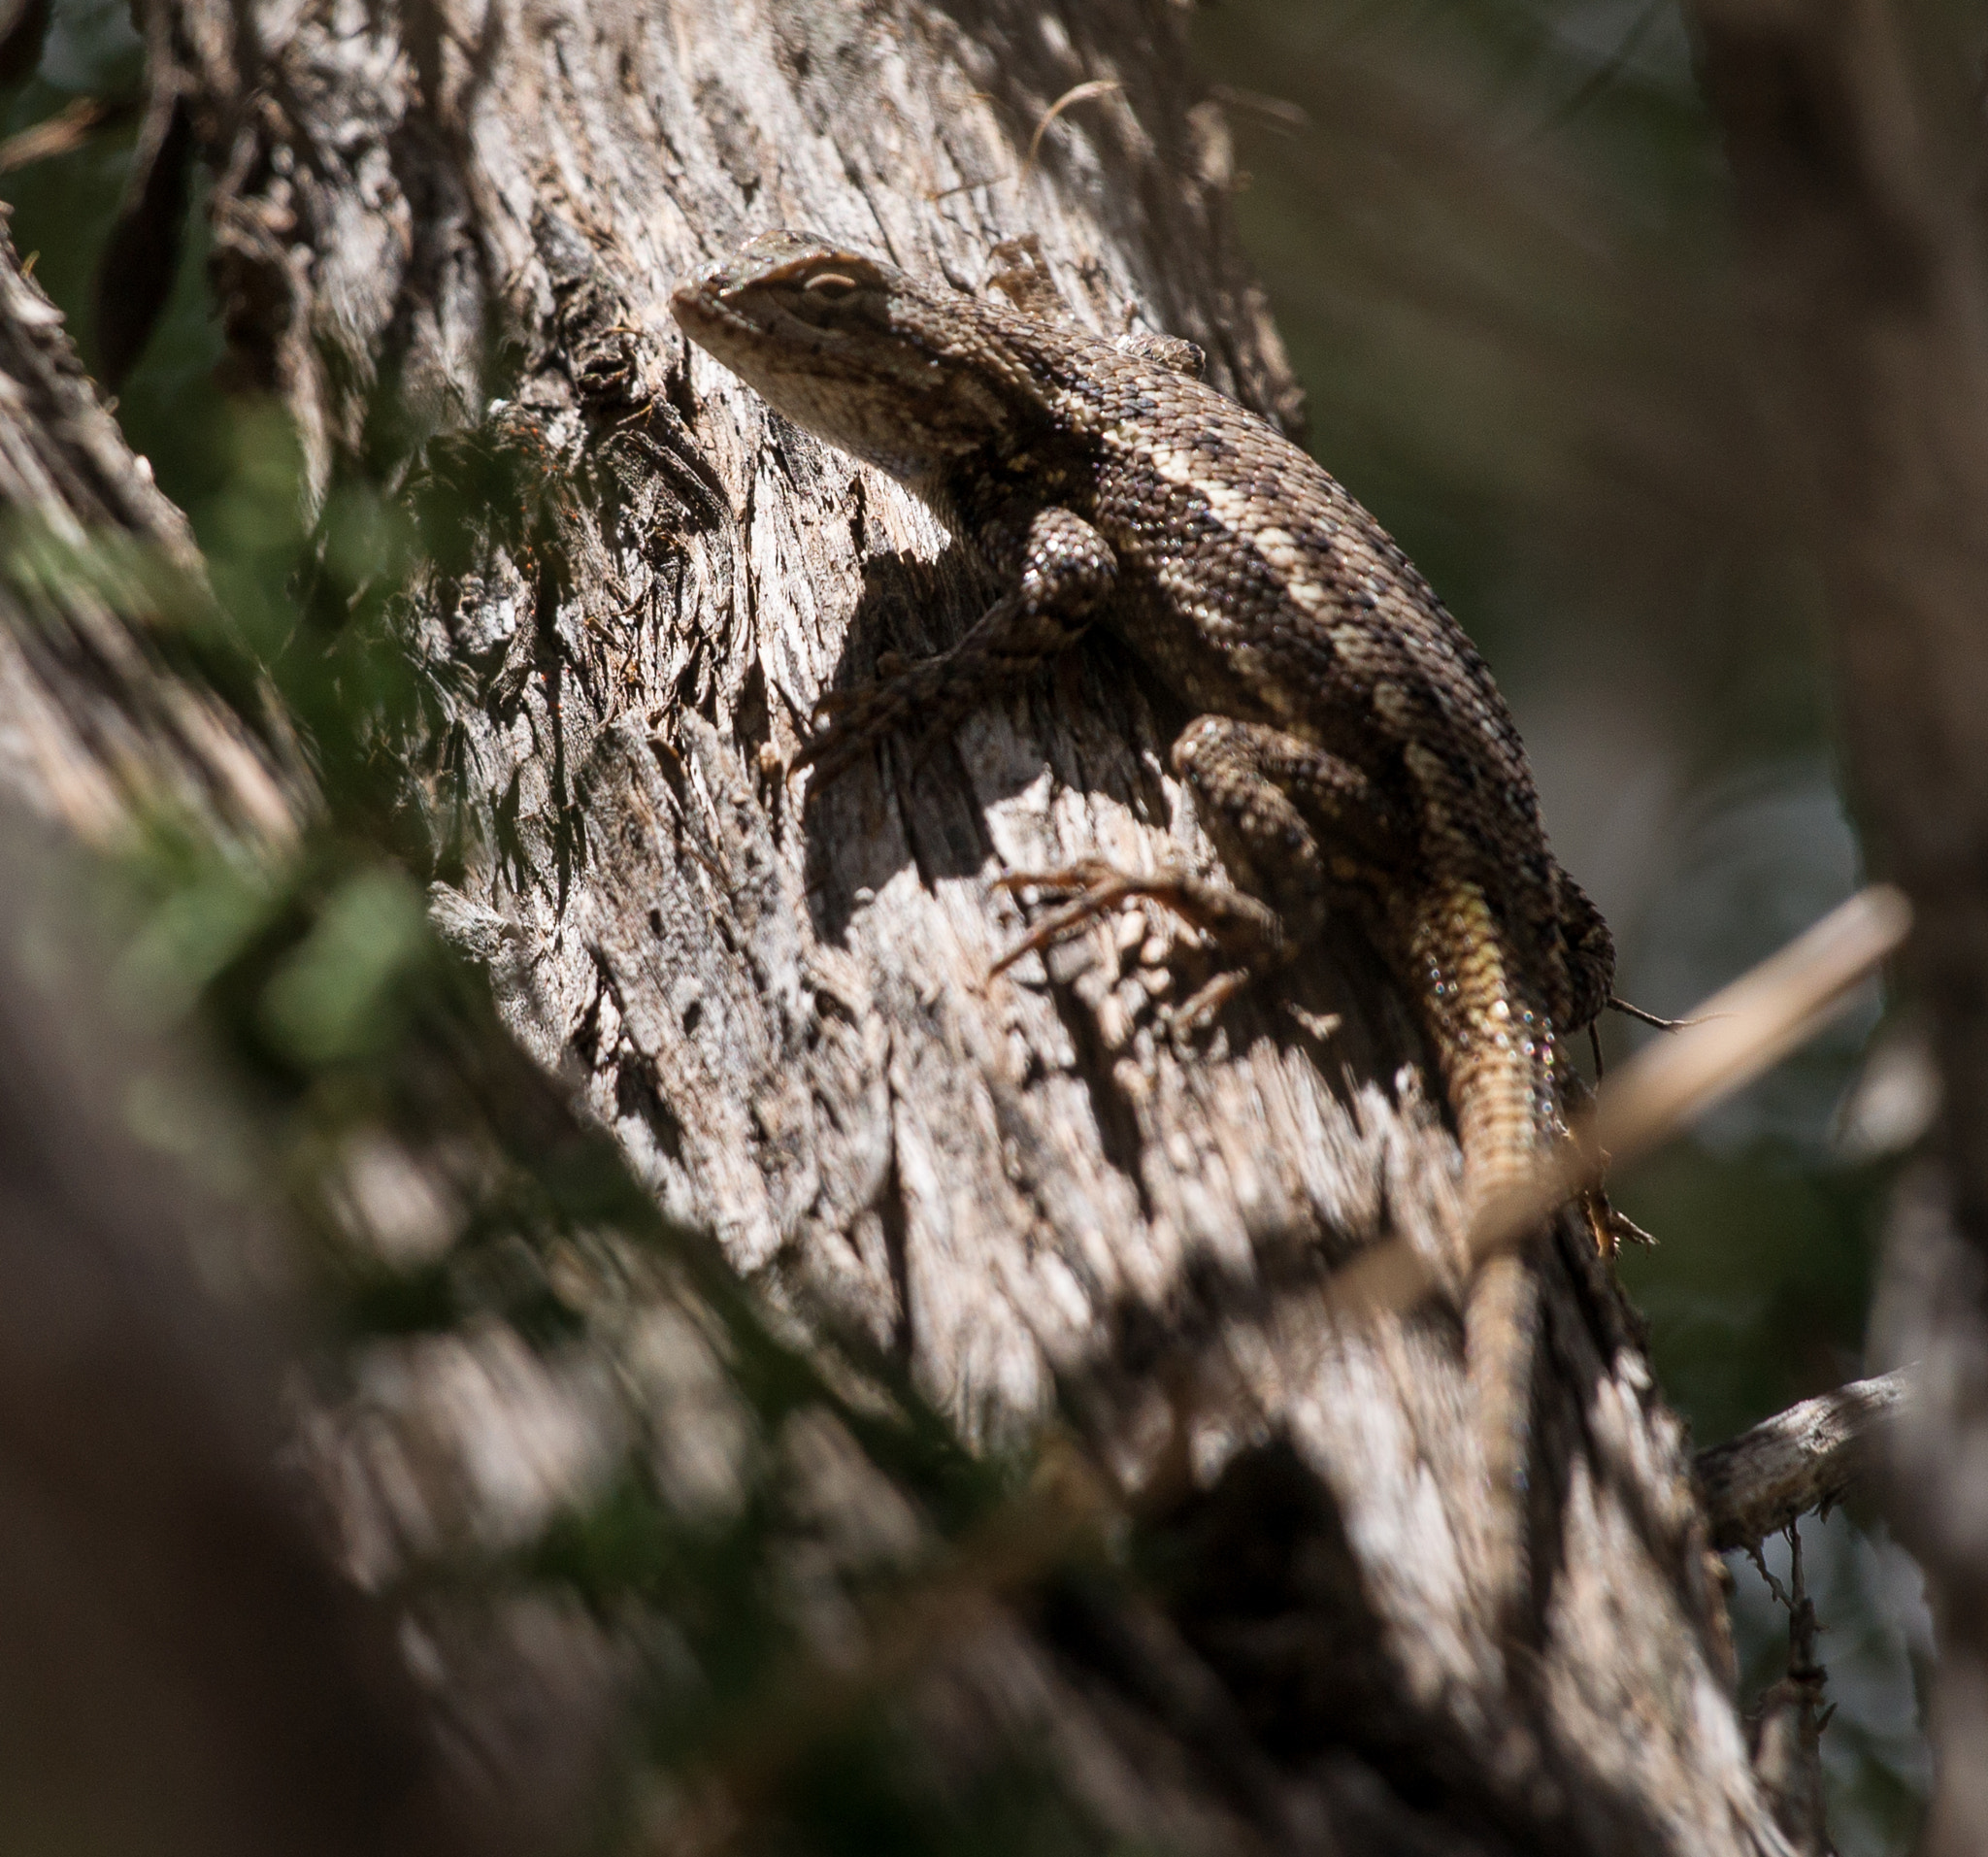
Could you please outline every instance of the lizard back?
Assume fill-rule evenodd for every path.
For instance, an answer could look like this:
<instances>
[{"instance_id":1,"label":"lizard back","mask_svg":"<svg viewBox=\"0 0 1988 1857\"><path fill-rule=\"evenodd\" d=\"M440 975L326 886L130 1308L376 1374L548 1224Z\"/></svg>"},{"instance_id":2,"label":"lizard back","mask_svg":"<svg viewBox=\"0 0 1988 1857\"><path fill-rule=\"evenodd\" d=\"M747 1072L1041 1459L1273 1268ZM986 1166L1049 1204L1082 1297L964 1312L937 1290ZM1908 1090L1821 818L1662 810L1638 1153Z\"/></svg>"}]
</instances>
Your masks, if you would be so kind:
<instances>
[{"instance_id":1,"label":"lizard back","mask_svg":"<svg viewBox=\"0 0 1988 1857\"><path fill-rule=\"evenodd\" d=\"M1375 868L1342 852L1329 865L1417 998L1439 1045L1473 1177L1537 1144L1556 1118L1555 1035L1589 1022L1608 999L1613 951L1598 912L1550 854L1520 736L1480 654L1397 544L1326 470L1267 421L1198 381L1070 325L931 283L806 233L768 233L680 288L672 307L688 333L795 422L908 482L964 538L998 553L1044 509L1065 509L1092 527L1115 554L1115 591L1099 615L1193 709L1276 727L1356 767L1410 828L1409 868Z\"/></svg>"}]
</instances>

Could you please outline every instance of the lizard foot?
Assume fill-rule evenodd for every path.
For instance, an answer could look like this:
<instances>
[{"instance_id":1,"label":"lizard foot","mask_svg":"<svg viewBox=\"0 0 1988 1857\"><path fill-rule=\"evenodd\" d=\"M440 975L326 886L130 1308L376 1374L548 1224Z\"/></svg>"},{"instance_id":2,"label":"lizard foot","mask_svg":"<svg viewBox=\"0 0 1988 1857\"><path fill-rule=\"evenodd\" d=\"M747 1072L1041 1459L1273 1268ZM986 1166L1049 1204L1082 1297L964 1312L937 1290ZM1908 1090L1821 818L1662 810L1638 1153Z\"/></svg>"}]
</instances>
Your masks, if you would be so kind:
<instances>
[{"instance_id":1,"label":"lizard foot","mask_svg":"<svg viewBox=\"0 0 1988 1857\"><path fill-rule=\"evenodd\" d=\"M1282 928L1276 913L1255 899L1172 865L1150 875L1129 874L1101 859L1084 859L1057 871L1010 874L995 880L994 888L1013 893L1027 888L1066 898L993 964L989 977L1000 974L1030 952L1040 952L1126 900L1143 899L1159 902L1208 936L1215 947L1242 965L1209 980L1180 1011L1203 1022L1247 980L1249 966L1276 960L1283 950Z\"/></svg>"},{"instance_id":2,"label":"lizard foot","mask_svg":"<svg viewBox=\"0 0 1988 1857\"><path fill-rule=\"evenodd\" d=\"M1643 1245L1655 1245L1656 1239L1612 1206L1603 1188L1596 1185L1580 1194L1579 1205L1583 1220L1601 1257L1613 1258L1618 1255L1623 1242L1632 1241Z\"/></svg>"}]
</instances>

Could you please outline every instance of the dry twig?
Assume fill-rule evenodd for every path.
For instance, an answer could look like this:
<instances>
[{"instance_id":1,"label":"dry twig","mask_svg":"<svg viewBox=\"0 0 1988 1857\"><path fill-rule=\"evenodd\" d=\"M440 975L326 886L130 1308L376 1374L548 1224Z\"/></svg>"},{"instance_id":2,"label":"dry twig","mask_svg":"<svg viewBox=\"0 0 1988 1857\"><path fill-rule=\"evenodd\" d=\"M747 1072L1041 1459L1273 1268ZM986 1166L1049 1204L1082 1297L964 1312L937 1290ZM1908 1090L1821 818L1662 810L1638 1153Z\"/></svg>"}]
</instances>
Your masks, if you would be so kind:
<instances>
[{"instance_id":1,"label":"dry twig","mask_svg":"<svg viewBox=\"0 0 1988 1857\"><path fill-rule=\"evenodd\" d=\"M1859 893L1783 949L1705 1003L1676 1035L1648 1046L1600 1088L1593 1112L1577 1120L1567 1143L1543 1159L1530 1179L1487 1201L1467 1234L1467 1256L1472 1267L1523 1244L1559 1207L1601 1180L1607 1169L1649 1153L1718 1101L1753 1080L1814 1034L1843 1008L1852 990L1902 946L1910 925L1910 908L1901 892L1880 884ZM1347 1310L1408 1308L1440 1287L1436 1265L1408 1244L1398 1239L1365 1253L1333 1279L1332 1300Z\"/></svg>"}]
</instances>

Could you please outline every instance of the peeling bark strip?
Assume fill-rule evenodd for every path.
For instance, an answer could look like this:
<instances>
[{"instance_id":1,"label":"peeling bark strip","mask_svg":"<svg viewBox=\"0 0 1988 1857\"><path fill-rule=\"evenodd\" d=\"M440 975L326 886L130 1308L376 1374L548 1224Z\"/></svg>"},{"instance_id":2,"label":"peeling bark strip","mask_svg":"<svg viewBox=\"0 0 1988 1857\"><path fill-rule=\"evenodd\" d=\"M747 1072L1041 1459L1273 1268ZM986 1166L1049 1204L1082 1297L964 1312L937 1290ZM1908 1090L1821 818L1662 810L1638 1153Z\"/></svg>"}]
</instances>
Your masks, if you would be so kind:
<instances>
[{"instance_id":1,"label":"peeling bark strip","mask_svg":"<svg viewBox=\"0 0 1988 1857\"><path fill-rule=\"evenodd\" d=\"M11 245L0 237L0 538L9 570L0 583L0 793L76 837L97 845L123 835L133 802L188 814L248 841L290 832L295 771L213 696L169 677L159 640L126 621L130 605L149 606L143 556L152 552L197 579L200 565L182 515L155 488L148 461L135 457L84 372L54 304L20 269ZM116 550L85 572L78 553L106 539Z\"/></svg>"},{"instance_id":2,"label":"peeling bark strip","mask_svg":"<svg viewBox=\"0 0 1988 1857\"><path fill-rule=\"evenodd\" d=\"M1237 1796L1287 1802L1247 1812L1275 1845L1715 1853L1785 1849L1745 1761L1721 1600L1676 1422L1658 1400L1617 1295L1570 1233L1547 1259L1531 1492L1538 1599L1528 1642L1501 1643L1490 1626L1460 1335L1441 1312L1338 1331L1317 1299L1319 1270L1391 1229L1440 1250L1454 1222L1455 1147L1424 1102L1408 1020L1369 952L1344 937L1281 998L1263 988L1205 1049L1176 1050L1160 1027L1170 926L1131 915L995 983L986 973L1020 922L988 879L1095 851L1123 864L1208 848L1164 764L1177 723L1106 649L1085 648L1038 692L979 715L921 762L906 743L800 815L779 776L819 693L955 638L985 591L906 496L781 425L678 338L664 307L676 280L763 225L808 225L971 286L997 240L1030 231L1083 319L1191 337L1223 388L1290 421L1297 396L1230 229L1222 122L1190 85L1173 12L1156 0L1077 5L756 4L243 7L181 0L171 73L215 173L215 275L238 378L280 393L303 433L314 490L432 434L507 422L534 431L566 485L544 523L505 509L464 563L439 564L413 615L465 744L449 791L478 827L456 914L510 925L514 1029L547 1066L566 1066L667 1209L709 1224L775 1304L867 1333L978 1439L1024 1432L1067 1390L1097 1452L1135 1489L1188 1470L1199 1492L1177 1511L1197 1571L1171 1600L1174 1627L1206 1666L1174 1682L1170 1731ZM1072 1627L1058 1640L1071 1678L1009 1716L1056 1731L1096 1673L1152 1667ZM1234 1820L1183 1804L1175 1826L1196 1847L1237 1848ZM1028 1658L1000 1626L972 1654L1022 1678ZM1024 177L1024 151L1054 101L1081 83L1099 86L1047 126ZM1301 1793L1325 1814L1301 1838L1287 1803Z\"/></svg>"}]
</instances>

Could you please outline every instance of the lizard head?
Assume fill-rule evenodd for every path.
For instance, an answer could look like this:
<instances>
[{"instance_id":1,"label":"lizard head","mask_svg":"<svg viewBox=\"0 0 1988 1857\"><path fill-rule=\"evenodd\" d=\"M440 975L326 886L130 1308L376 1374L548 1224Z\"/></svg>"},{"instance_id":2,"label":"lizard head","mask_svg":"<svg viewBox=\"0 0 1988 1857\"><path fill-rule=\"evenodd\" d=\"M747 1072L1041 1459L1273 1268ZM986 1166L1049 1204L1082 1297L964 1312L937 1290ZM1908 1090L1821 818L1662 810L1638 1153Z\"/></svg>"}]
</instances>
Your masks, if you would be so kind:
<instances>
[{"instance_id":1,"label":"lizard head","mask_svg":"<svg viewBox=\"0 0 1988 1857\"><path fill-rule=\"evenodd\" d=\"M1034 383L1027 366L1002 336L1003 315L963 293L920 282L892 267L814 235L782 230L763 234L680 284L672 296L672 312L686 335L742 378L793 423L920 489L937 483L952 460L992 444L1027 421Z\"/></svg>"}]
</instances>

